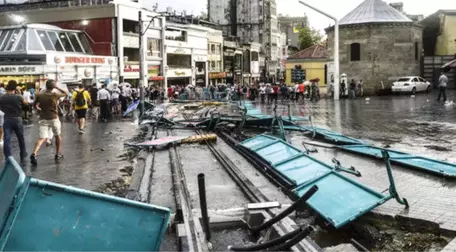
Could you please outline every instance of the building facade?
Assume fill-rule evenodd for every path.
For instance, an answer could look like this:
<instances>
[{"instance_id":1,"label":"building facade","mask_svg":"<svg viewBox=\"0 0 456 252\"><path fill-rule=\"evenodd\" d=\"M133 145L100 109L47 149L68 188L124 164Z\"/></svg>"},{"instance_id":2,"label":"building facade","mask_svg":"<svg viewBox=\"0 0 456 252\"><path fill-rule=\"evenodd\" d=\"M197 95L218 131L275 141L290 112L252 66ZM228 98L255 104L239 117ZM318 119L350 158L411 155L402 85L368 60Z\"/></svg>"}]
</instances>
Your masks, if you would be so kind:
<instances>
[{"instance_id":1,"label":"building facade","mask_svg":"<svg viewBox=\"0 0 456 252\"><path fill-rule=\"evenodd\" d=\"M435 56L456 55L456 30L453 28L456 27L456 10L439 10L439 11L429 16L424 19L419 23L424 26L424 47L426 56Z\"/></svg>"},{"instance_id":2,"label":"building facade","mask_svg":"<svg viewBox=\"0 0 456 252\"><path fill-rule=\"evenodd\" d=\"M384 2L380 0L366 0L355 9L343 18L340 22L340 74L345 73L350 81L352 79L358 80L363 79L365 84L364 89L365 93L372 95L384 87L389 88L395 80L402 76L411 76L420 74L420 64L422 45L422 27L416 24L406 16ZM334 35L334 29L331 27L326 30L328 37L328 54L331 60L333 60Z\"/></svg>"},{"instance_id":3,"label":"building facade","mask_svg":"<svg viewBox=\"0 0 456 252\"><path fill-rule=\"evenodd\" d=\"M208 6L209 20L222 26L223 30L225 36L233 36L239 38L240 44L248 44L253 43L260 44L259 59L262 79L272 78L276 79L277 69L281 63L278 62L276 53L279 46L276 41L277 34L279 34L279 28L277 14L276 0L241 0L237 1L233 0L228 1L224 0L208 0Z\"/></svg>"},{"instance_id":4,"label":"building facade","mask_svg":"<svg viewBox=\"0 0 456 252\"><path fill-rule=\"evenodd\" d=\"M292 85L296 82L293 78L292 73L295 69L300 69L304 70L305 76L304 80L320 79L320 85L323 86L328 83L327 78L328 65L327 62L327 50L324 46L320 45L314 45L295 54L289 57L286 62L286 85Z\"/></svg>"},{"instance_id":5,"label":"building facade","mask_svg":"<svg viewBox=\"0 0 456 252\"><path fill-rule=\"evenodd\" d=\"M209 83L214 86L218 84L226 83L226 79L227 77L226 72L224 67L223 54L224 41L222 32L221 30L207 29L208 47L208 63L209 79Z\"/></svg>"},{"instance_id":6,"label":"building facade","mask_svg":"<svg viewBox=\"0 0 456 252\"><path fill-rule=\"evenodd\" d=\"M87 34L90 46L95 55L116 57L119 70L117 81L121 82L125 80L135 85L139 83L139 64L140 60L139 53L139 12L141 12L146 26L149 21L158 14L141 8L139 4L132 1L125 1L121 3L106 1L82 1L49 2L40 4L42 9L37 9L26 4L3 8L2 11L12 8L9 12L4 12L0 12L0 26L15 24L15 20L11 19L11 13L20 16L28 23L37 23L54 25L64 29L71 29L80 30ZM147 67L146 74L144 78L146 84L150 82L163 85L165 64L163 54L164 50L163 39L166 22L164 18L156 18L151 24L145 34L142 43L147 56L142 60Z\"/></svg>"},{"instance_id":7,"label":"building facade","mask_svg":"<svg viewBox=\"0 0 456 252\"><path fill-rule=\"evenodd\" d=\"M299 30L301 27L305 27L307 24L307 17L303 16L304 17L297 17L279 16L279 20L280 30L281 32L286 34L286 40L288 44L288 46L290 46L296 49L299 49Z\"/></svg>"}]
</instances>

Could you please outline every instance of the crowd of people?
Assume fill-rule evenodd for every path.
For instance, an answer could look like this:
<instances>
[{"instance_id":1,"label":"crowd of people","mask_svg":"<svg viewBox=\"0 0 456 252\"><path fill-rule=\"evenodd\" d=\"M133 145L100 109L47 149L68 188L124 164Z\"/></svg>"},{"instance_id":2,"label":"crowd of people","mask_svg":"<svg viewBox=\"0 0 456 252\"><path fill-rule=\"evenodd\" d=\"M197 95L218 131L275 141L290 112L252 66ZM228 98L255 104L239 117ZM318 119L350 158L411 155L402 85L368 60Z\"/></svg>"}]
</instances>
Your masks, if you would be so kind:
<instances>
[{"instance_id":1,"label":"crowd of people","mask_svg":"<svg viewBox=\"0 0 456 252\"><path fill-rule=\"evenodd\" d=\"M40 148L45 142L47 146L52 145L52 139L55 139L55 146L56 150L55 161L61 161L64 157L61 151L61 123L59 117L60 115L69 116L74 116L78 126L78 133L83 135L87 116L91 116L96 120L102 122L106 122L111 116L125 112L132 102L139 98L139 90L131 87L127 82L120 85L114 84L109 90L105 84L98 88L96 83L92 87L86 88L81 84L70 92L67 88L63 88L57 84L55 80L48 80L43 88L37 94L34 87L28 89L21 87L16 81L12 80L6 85L0 85L0 144L3 144L3 150L5 158L11 156L11 141L14 133L18 140L20 152L20 158L22 162L28 155L26 149L24 137L24 121L27 121L33 115L35 110L38 116L39 136L30 158L32 164L36 166L38 162L37 157Z\"/></svg>"},{"instance_id":2,"label":"crowd of people","mask_svg":"<svg viewBox=\"0 0 456 252\"><path fill-rule=\"evenodd\" d=\"M224 100L233 101L246 99L253 100L259 99L263 103L268 103L279 102L279 98L282 102L291 101L303 101L307 99L314 101L320 100L319 79L315 79L313 80L294 84L293 86L288 86L284 83L255 83L251 85L227 84L210 85L206 87L196 86L190 84L183 86L169 86L167 92L167 96L170 101L179 99L180 100Z\"/></svg>"}]
</instances>

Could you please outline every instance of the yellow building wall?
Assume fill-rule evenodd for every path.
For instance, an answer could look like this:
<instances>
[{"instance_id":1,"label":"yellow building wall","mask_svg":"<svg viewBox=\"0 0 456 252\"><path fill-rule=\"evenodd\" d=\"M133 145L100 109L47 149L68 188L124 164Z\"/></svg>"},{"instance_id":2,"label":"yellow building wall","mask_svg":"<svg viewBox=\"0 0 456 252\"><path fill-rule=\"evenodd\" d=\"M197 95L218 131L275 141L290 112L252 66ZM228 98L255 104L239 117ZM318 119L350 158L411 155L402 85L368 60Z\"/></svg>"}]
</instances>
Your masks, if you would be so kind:
<instances>
[{"instance_id":1,"label":"yellow building wall","mask_svg":"<svg viewBox=\"0 0 456 252\"><path fill-rule=\"evenodd\" d=\"M440 19L441 17L441 25L443 25L442 33L441 34L437 39L436 50L435 54L438 55L452 55L456 54L456 15L447 15L441 14Z\"/></svg>"},{"instance_id":2,"label":"yellow building wall","mask_svg":"<svg viewBox=\"0 0 456 252\"><path fill-rule=\"evenodd\" d=\"M311 61L299 62L294 61L292 62L287 62L286 65L286 84L289 85L295 84L291 82L291 69L294 69L296 65L300 65L302 68L306 70L306 79L308 80L318 78L320 79L320 86L322 86L326 85L325 80L325 68L326 62Z\"/></svg>"}]
</instances>

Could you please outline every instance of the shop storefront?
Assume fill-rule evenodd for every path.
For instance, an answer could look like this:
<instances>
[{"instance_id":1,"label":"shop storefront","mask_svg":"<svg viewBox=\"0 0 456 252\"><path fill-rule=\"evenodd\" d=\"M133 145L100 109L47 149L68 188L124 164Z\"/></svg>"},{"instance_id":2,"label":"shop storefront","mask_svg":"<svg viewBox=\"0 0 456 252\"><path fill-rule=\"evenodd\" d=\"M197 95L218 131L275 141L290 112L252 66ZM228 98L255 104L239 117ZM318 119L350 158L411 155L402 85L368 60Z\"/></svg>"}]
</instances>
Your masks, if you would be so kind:
<instances>
[{"instance_id":1,"label":"shop storefront","mask_svg":"<svg viewBox=\"0 0 456 252\"><path fill-rule=\"evenodd\" d=\"M161 66L159 65L148 65L148 73L149 87L158 88L162 89L163 87L164 89L164 77L160 75Z\"/></svg>"},{"instance_id":2,"label":"shop storefront","mask_svg":"<svg viewBox=\"0 0 456 252\"><path fill-rule=\"evenodd\" d=\"M168 86L178 86L180 87L185 86L189 84L192 84L192 70L190 69L171 69L169 70L168 70L166 75Z\"/></svg>"},{"instance_id":3,"label":"shop storefront","mask_svg":"<svg viewBox=\"0 0 456 252\"><path fill-rule=\"evenodd\" d=\"M211 84L215 85L225 83L225 80L227 76L226 72L213 72L209 73L209 79L211 83Z\"/></svg>"},{"instance_id":4,"label":"shop storefront","mask_svg":"<svg viewBox=\"0 0 456 252\"><path fill-rule=\"evenodd\" d=\"M83 83L87 85L94 83L105 83L109 84L112 80L117 80L119 75L117 57L101 56L94 56L87 39L82 31L65 30L49 25L25 25L23 26L0 28L0 82L5 83L11 80L15 80L22 84L32 87L40 88L49 79L53 79L63 83ZM16 61L10 61L13 57Z\"/></svg>"}]
</instances>

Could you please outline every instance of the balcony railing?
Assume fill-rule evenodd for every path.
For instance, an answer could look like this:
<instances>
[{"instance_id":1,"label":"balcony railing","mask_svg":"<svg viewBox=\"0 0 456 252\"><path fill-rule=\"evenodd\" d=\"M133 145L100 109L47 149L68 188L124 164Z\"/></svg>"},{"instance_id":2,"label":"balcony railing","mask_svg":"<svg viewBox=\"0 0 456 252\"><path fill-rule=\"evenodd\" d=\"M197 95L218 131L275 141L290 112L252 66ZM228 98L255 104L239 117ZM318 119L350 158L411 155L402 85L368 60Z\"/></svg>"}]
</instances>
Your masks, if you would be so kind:
<instances>
[{"instance_id":1,"label":"balcony railing","mask_svg":"<svg viewBox=\"0 0 456 252\"><path fill-rule=\"evenodd\" d=\"M110 0L65 0L67 1L61 0L29 0L24 3L18 4L9 3L6 1L7 4L1 5L0 12L6 12L23 10L40 9L59 8L68 7L83 6L100 5L109 4Z\"/></svg>"}]
</instances>

